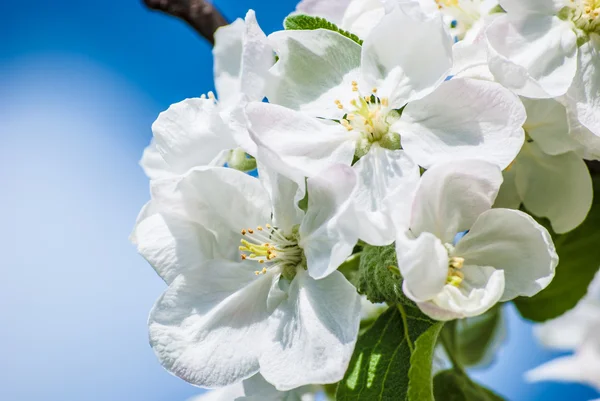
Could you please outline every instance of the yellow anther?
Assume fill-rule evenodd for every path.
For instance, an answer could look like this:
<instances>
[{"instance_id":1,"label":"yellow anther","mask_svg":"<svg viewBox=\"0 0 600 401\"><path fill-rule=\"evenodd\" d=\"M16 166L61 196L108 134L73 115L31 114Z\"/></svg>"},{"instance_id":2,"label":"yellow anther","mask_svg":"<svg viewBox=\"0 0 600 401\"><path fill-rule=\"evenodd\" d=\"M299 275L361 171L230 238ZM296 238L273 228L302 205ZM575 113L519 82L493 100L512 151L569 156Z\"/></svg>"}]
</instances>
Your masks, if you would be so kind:
<instances>
[{"instance_id":1,"label":"yellow anther","mask_svg":"<svg viewBox=\"0 0 600 401\"><path fill-rule=\"evenodd\" d=\"M451 257L449 261L449 266L452 268L456 269L460 269L463 267L464 263L464 258L460 257Z\"/></svg>"},{"instance_id":2,"label":"yellow anther","mask_svg":"<svg viewBox=\"0 0 600 401\"><path fill-rule=\"evenodd\" d=\"M352 80L354 81L351 82L352 86L358 86L358 85L357 81Z\"/></svg>"},{"instance_id":3,"label":"yellow anther","mask_svg":"<svg viewBox=\"0 0 600 401\"><path fill-rule=\"evenodd\" d=\"M264 259L262 259L258 261L261 265L262 264L265 262Z\"/></svg>"},{"instance_id":4,"label":"yellow anther","mask_svg":"<svg viewBox=\"0 0 600 401\"><path fill-rule=\"evenodd\" d=\"M265 223L265 227L268 229L270 229L272 226L271 225L267 223L266 225Z\"/></svg>"},{"instance_id":5,"label":"yellow anther","mask_svg":"<svg viewBox=\"0 0 600 401\"><path fill-rule=\"evenodd\" d=\"M215 96L213 92L211 91L209 91L208 94L208 98L212 100L215 100Z\"/></svg>"},{"instance_id":6,"label":"yellow anther","mask_svg":"<svg viewBox=\"0 0 600 401\"><path fill-rule=\"evenodd\" d=\"M349 122L350 121L354 120L355 116L355 115L351 113L347 115L346 118Z\"/></svg>"},{"instance_id":7,"label":"yellow anther","mask_svg":"<svg viewBox=\"0 0 600 401\"><path fill-rule=\"evenodd\" d=\"M246 260L247 256L245 254L241 254L241 258L242 260Z\"/></svg>"},{"instance_id":8,"label":"yellow anther","mask_svg":"<svg viewBox=\"0 0 600 401\"><path fill-rule=\"evenodd\" d=\"M339 109L343 109L344 108L342 104L338 104L337 107Z\"/></svg>"},{"instance_id":9,"label":"yellow anther","mask_svg":"<svg viewBox=\"0 0 600 401\"><path fill-rule=\"evenodd\" d=\"M242 235L246 235L246 230L244 229L242 229L241 232Z\"/></svg>"},{"instance_id":10,"label":"yellow anther","mask_svg":"<svg viewBox=\"0 0 600 401\"><path fill-rule=\"evenodd\" d=\"M247 231L248 231L248 233L252 234L255 232L253 230L249 228Z\"/></svg>"},{"instance_id":11,"label":"yellow anther","mask_svg":"<svg viewBox=\"0 0 600 401\"><path fill-rule=\"evenodd\" d=\"M462 283L463 279L457 276L449 276L447 280L447 284L454 285L452 286L458 287Z\"/></svg>"},{"instance_id":12,"label":"yellow anther","mask_svg":"<svg viewBox=\"0 0 600 401\"><path fill-rule=\"evenodd\" d=\"M388 107L389 103L389 102L388 98L385 97L381 99L381 104L386 107Z\"/></svg>"},{"instance_id":13,"label":"yellow anther","mask_svg":"<svg viewBox=\"0 0 600 401\"><path fill-rule=\"evenodd\" d=\"M266 274L267 270L264 266L261 272L262 274Z\"/></svg>"},{"instance_id":14,"label":"yellow anther","mask_svg":"<svg viewBox=\"0 0 600 401\"><path fill-rule=\"evenodd\" d=\"M261 274L261 272L260 271L256 271L253 273L257 276Z\"/></svg>"},{"instance_id":15,"label":"yellow anther","mask_svg":"<svg viewBox=\"0 0 600 401\"><path fill-rule=\"evenodd\" d=\"M377 88L373 88L372 90L372 94L373 92L374 94L377 93Z\"/></svg>"},{"instance_id":16,"label":"yellow anther","mask_svg":"<svg viewBox=\"0 0 600 401\"><path fill-rule=\"evenodd\" d=\"M258 231L262 231L264 229L260 226L258 226L257 229Z\"/></svg>"},{"instance_id":17,"label":"yellow anther","mask_svg":"<svg viewBox=\"0 0 600 401\"><path fill-rule=\"evenodd\" d=\"M352 91L357 92L358 91L358 87L357 86L353 86L352 89Z\"/></svg>"}]
</instances>

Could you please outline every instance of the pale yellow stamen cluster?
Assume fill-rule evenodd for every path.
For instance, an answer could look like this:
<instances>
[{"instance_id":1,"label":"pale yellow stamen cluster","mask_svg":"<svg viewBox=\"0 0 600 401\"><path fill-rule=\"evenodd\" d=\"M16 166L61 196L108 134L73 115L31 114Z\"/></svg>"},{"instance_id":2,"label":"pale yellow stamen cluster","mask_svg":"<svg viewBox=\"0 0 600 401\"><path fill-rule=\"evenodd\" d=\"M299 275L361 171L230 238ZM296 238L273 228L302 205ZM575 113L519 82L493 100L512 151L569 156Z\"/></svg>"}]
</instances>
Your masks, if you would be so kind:
<instances>
[{"instance_id":1,"label":"pale yellow stamen cluster","mask_svg":"<svg viewBox=\"0 0 600 401\"><path fill-rule=\"evenodd\" d=\"M373 88L370 95L364 96L358 94L357 98L350 100L350 106L346 108L343 103L339 100L334 101L338 109L343 110L347 112L344 118L340 120L340 124L344 126L348 131L356 130L366 135L369 140L379 140L388 130L389 125L386 120L389 104L388 98L380 98L376 96L377 88ZM358 82L352 80L351 85L353 92L359 92Z\"/></svg>"},{"instance_id":2,"label":"pale yellow stamen cluster","mask_svg":"<svg viewBox=\"0 0 600 401\"><path fill-rule=\"evenodd\" d=\"M571 18L574 24L579 28L586 32L600 32L600 0L570 0Z\"/></svg>"},{"instance_id":3,"label":"pale yellow stamen cluster","mask_svg":"<svg viewBox=\"0 0 600 401\"><path fill-rule=\"evenodd\" d=\"M445 7L456 7L459 5L459 1L457 0L435 0L436 3L439 9L441 9Z\"/></svg>"},{"instance_id":4,"label":"pale yellow stamen cluster","mask_svg":"<svg viewBox=\"0 0 600 401\"><path fill-rule=\"evenodd\" d=\"M276 228L266 223L264 227L258 226L255 230L250 228L241 230L241 234L245 237L241 239L242 246L239 247L242 260L248 260L257 262L261 264L269 263L268 267L282 266L282 265L298 263L300 261L302 252L295 242L287 238ZM259 270L255 271L255 275L265 274L268 270L266 266Z\"/></svg>"},{"instance_id":5,"label":"pale yellow stamen cluster","mask_svg":"<svg viewBox=\"0 0 600 401\"><path fill-rule=\"evenodd\" d=\"M217 100L215 94L211 91L209 91L208 94L203 94L199 97L202 99L207 99L207 98L211 100L216 103L217 103Z\"/></svg>"},{"instance_id":6,"label":"pale yellow stamen cluster","mask_svg":"<svg viewBox=\"0 0 600 401\"><path fill-rule=\"evenodd\" d=\"M447 278L446 283L457 287L461 284L464 279L464 274L460 270L463 266L464 262L464 258L460 257L451 257L449 260L448 274Z\"/></svg>"}]
</instances>

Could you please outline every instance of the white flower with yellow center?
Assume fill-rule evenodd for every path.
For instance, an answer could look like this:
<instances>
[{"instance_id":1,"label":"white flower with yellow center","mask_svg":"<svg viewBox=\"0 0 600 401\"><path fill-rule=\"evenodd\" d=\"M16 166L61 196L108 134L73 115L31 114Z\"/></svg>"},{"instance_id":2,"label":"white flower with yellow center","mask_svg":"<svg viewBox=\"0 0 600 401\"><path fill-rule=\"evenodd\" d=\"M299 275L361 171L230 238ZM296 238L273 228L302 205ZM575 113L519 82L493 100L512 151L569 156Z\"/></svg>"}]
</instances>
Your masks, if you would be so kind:
<instances>
[{"instance_id":1,"label":"white flower with yellow center","mask_svg":"<svg viewBox=\"0 0 600 401\"><path fill-rule=\"evenodd\" d=\"M191 168L198 166L222 166L226 163L242 170L250 170L256 167L256 162L246 157L246 153L255 154L256 148L248 135L246 124L241 108L249 101L262 100L264 96L266 73L275 61L265 35L257 23L254 11L250 10L244 20L239 19L230 25L218 29L215 34L215 45L213 50L215 83L218 96L211 92L198 98L191 98L172 105L165 111L161 113L152 126L153 140L144 153L141 164L150 179L162 178L187 172Z\"/></svg>"},{"instance_id":2,"label":"white flower with yellow center","mask_svg":"<svg viewBox=\"0 0 600 401\"><path fill-rule=\"evenodd\" d=\"M486 159L504 168L514 159L524 140L522 125L525 119L524 109L516 96L496 83L467 79L454 79L444 82L452 63L451 53L452 41L444 28L440 17L420 18L398 6L374 28L361 46L336 32L321 29L309 31L282 31L269 35L269 40L280 59L271 70L273 78L269 85L268 98L271 104L251 102L246 109L252 137L258 146L258 157L271 167L301 184L306 176L310 177L334 163L353 164L359 176L359 189L353 203L357 218L349 227L357 232L364 241L374 245L392 244L396 235L392 221L404 219L396 212L398 202L408 202L418 181L419 173L417 165L428 168L442 161L476 158ZM400 38L401 46L389 38Z\"/></svg>"},{"instance_id":3,"label":"white flower with yellow center","mask_svg":"<svg viewBox=\"0 0 600 401\"><path fill-rule=\"evenodd\" d=\"M446 320L481 315L499 301L506 301L519 296L533 296L547 286L553 278L558 259L549 233L528 215L516 210L491 208L502 181L502 174L497 166L482 161L472 160L437 165L425 172L415 196L412 208L405 212L410 215L409 229L399 234L396 243L398 265L403 278L403 292L415 302L422 311L434 319Z\"/></svg>"},{"instance_id":4,"label":"white flower with yellow center","mask_svg":"<svg viewBox=\"0 0 600 401\"><path fill-rule=\"evenodd\" d=\"M132 237L139 250L169 286L152 310L149 320L150 342L162 365L172 373L196 385L211 388L233 384L259 373L279 390L287 390L311 383L332 383L342 379L356 342L360 320L360 298L356 290L336 269L352 252L357 238L346 238L337 228L355 188L356 176L349 166L332 166L327 172L309 179L306 184L309 197L306 213L297 207L300 191L295 183L259 166L262 180L232 169L216 167L194 168L184 175L151 182L153 201L140 216Z\"/></svg>"},{"instance_id":5,"label":"white flower with yellow center","mask_svg":"<svg viewBox=\"0 0 600 401\"><path fill-rule=\"evenodd\" d=\"M533 98L549 98L567 94L568 106L580 122L596 136L600 136L600 44L600 2L596 0L500 0L500 5L506 10L506 14L496 19L486 31L490 54L489 66L497 81L521 95Z\"/></svg>"},{"instance_id":6,"label":"white flower with yellow center","mask_svg":"<svg viewBox=\"0 0 600 401\"><path fill-rule=\"evenodd\" d=\"M444 20L449 27L452 36L459 40L464 40L471 43L481 32L487 24L486 22L491 13L498 5L498 0L419 0L423 8L428 12L433 12L435 8L444 15Z\"/></svg>"}]
</instances>

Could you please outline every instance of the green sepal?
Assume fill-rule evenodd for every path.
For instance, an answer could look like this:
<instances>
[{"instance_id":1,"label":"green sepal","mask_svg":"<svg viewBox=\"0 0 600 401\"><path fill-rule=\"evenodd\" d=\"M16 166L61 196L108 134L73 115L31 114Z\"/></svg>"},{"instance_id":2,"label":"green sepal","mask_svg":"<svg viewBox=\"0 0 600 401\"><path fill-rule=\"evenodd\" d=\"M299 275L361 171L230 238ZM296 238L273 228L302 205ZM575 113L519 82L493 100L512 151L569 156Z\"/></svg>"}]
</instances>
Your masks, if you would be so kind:
<instances>
[{"instance_id":1,"label":"green sepal","mask_svg":"<svg viewBox=\"0 0 600 401\"><path fill-rule=\"evenodd\" d=\"M363 41L356 35L342 29L333 23L326 20L326 19L319 17L304 15L294 15L292 16L288 16L284 21L284 28L287 30L306 30L327 29L338 33L352 40L362 46Z\"/></svg>"},{"instance_id":2,"label":"green sepal","mask_svg":"<svg viewBox=\"0 0 600 401\"><path fill-rule=\"evenodd\" d=\"M503 398L490 390L474 382L462 372L455 370L447 370L437 374L433 379L435 399L437 401L505 401Z\"/></svg>"}]
</instances>

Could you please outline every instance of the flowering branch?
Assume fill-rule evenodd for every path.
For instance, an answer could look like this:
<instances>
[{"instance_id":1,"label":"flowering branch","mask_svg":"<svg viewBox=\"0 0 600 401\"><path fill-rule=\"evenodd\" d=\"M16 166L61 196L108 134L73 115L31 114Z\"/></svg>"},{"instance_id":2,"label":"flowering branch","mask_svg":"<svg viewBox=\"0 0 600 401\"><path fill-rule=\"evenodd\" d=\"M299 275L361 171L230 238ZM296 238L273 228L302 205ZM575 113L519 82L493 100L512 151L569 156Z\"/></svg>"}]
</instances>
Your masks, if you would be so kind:
<instances>
[{"instance_id":1,"label":"flowering branch","mask_svg":"<svg viewBox=\"0 0 600 401\"><path fill-rule=\"evenodd\" d=\"M160 11L181 19L188 23L191 27L212 44L214 45L214 33L220 27L228 24L228 22L215 6L205 0L143 0L144 4L150 9Z\"/></svg>"}]
</instances>

